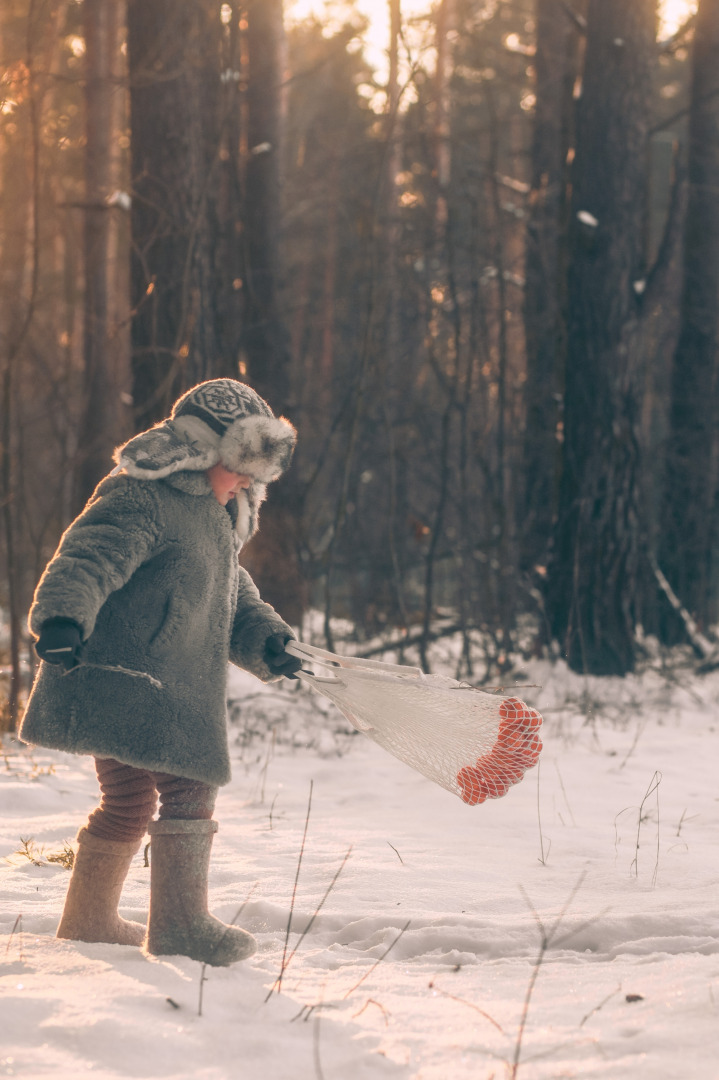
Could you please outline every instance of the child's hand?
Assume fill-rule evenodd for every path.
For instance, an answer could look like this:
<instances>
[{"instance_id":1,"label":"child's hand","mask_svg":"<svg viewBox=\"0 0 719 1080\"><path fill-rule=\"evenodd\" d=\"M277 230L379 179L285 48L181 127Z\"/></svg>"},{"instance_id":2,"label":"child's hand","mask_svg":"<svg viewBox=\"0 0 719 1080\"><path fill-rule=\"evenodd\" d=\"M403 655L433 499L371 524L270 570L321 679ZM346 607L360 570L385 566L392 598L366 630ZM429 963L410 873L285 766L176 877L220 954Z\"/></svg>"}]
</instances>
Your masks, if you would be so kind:
<instances>
[{"instance_id":1,"label":"child's hand","mask_svg":"<svg viewBox=\"0 0 719 1080\"><path fill-rule=\"evenodd\" d=\"M71 619L56 617L48 620L42 625L39 638L35 645L35 649L39 657L48 663L61 665L70 670L79 664L83 645L80 627Z\"/></svg>"},{"instance_id":2,"label":"child's hand","mask_svg":"<svg viewBox=\"0 0 719 1080\"><path fill-rule=\"evenodd\" d=\"M285 645L292 637L277 633L268 637L265 643L263 658L265 664L274 675L280 675L290 678L296 678L295 672L301 668L301 660L285 651Z\"/></svg>"}]
</instances>

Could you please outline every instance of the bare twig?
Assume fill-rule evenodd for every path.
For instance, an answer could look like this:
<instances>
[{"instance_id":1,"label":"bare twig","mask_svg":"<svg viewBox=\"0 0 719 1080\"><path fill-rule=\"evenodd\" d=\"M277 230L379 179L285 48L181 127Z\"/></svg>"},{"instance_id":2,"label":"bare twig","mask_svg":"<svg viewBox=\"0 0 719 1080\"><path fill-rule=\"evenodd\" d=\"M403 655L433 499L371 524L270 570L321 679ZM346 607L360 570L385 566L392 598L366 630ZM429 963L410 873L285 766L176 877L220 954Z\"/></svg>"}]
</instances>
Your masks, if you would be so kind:
<instances>
[{"instance_id":1,"label":"bare twig","mask_svg":"<svg viewBox=\"0 0 719 1080\"><path fill-rule=\"evenodd\" d=\"M20 960L24 961L22 945L22 913L19 913L12 928L5 951L7 957L14 934L18 931L20 943Z\"/></svg>"},{"instance_id":2,"label":"bare twig","mask_svg":"<svg viewBox=\"0 0 719 1080\"><path fill-rule=\"evenodd\" d=\"M414 645L418 645L424 640L431 642L458 633L462 631L462 625L458 623L454 623L433 631L428 634L418 633L389 641L354 654L360 659L367 659L388 652L403 650Z\"/></svg>"},{"instance_id":3,"label":"bare twig","mask_svg":"<svg viewBox=\"0 0 719 1080\"><path fill-rule=\"evenodd\" d=\"M644 819L644 807L647 800L652 794L656 794L657 822L656 860L651 884L655 885L658 872L660 836L659 823L659 798L658 794L659 788L662 778L661 772L655 771L646 791L639 808L635 849L635 857L630 865L630 871L633 867L637 878L639 873L638 866L638 855L640 843L640 837L641 829Z\"/></svg>"},{"instance_id":4,"label":"bare twig","mask_svg":"<svg viewBox=\"0 0 719 1080\"><path fill-rule=\"evenodd\" d=\"M428 987L437 993L449 999L466 1006L478 1013L492 1024L501 1034L505 1034L504 1030L498 1022L488 1013L473 1003L450 993L437 986L435 981L431 980Z\"/></svg>"},{"instance_id":5,"label":"bare twig","mask_svg":"<svg viewBox=\"0 0 719 1080\"><path fill-rule=\"evenodd\" d=\"M586 878L586 873L582 873L572 890L557 918L550 929L546 929L524 888L520 885L520 890L536 922L540 935L540 948L534 963L524 1000L516 1039L513 1059L511 1067L510 1080L516 1080L520 1063L522 1044L532 998L537 979L546 953L551 946L579 932L582 927L577 928L566 935L561 939L557 939L557 934L568 910Z\"/></svg>"},{"instance_id":6,"label":"bare twig","mask_svg":"<svg viewBox=\"0 0 719 1080\"><path fill-rule=\"evenodd\" d=\"M647 725L648 721L646 719L642 722L638 723L634 739L624 758L618 768L623 769L636 748L636 747L641 736Z\"/></svg>"},{"instance_id":7,"label":"bare twig","mask_svg":"<svg viewBox=\"0 0 719 1080\"><path fill-rule=\"evenodd\" d=\"M544 841L541 819L540 798L540 774L541 762L538 762L537 767L537 810L540 844L540 850L541 854L539 860L542 865L546 867L551 847L551 839L545 856Z\"/></svg>"},{"instance_id":8,"label":"bare twig","mask_svg":"<svg viewBox=\"0 0 719 1080\"><path fill-rule=\"evenodd\" d=\"M274 798L271 805L269 813L269 822L270 832L273 828L273 815L275 804L277 800L279 793L277 793Z\"/></svg>"},{"instance_id":9,"label":"bare twig","mask_svg":"<svg viewBox=\"0 0 719 1080\"><path fill-rule=\"evenodd\" d=\"M309 1020L314 1012L323 1009L335 1009L338 1007L333 1003L329 1003L325 1004L323 1000L311 1005L305 1003L298 1013L291 1018L290 1022L293 1023L301 1019L305 1022Z\"/></svg>"},{"instance_id":10,"label":"bare twig","mask_svg":"<svg viewBox=\"0 0 719 1080\"><path fill-rule=\"evenodd\" d=\"M352 845L350 845L338 869L335 873L321 900L300 936L291 953L284 964L284 970L286 970L315 921L341 874L352 852Z\"/></svg>"},{"instance_id":11,"label":"bare twig","mask_svg":"<svg viewBox=\"0 0 719 1080\"><path fill-rule=\"evenodd\" d=\"M287 962L287 955L298 882L304 853L311 809L313 786L313 780L311 780L304 829L298 859L285 937L281 967L278 977L268 993L264 1001L268 1001L275 989L280 995L283 976Z\"/></svg>"},{"instance_id":12,"label":"bare twig","mask_svg":"<svg viewBox=\"0 0 719 1080\"><path fill-rule=\"evenodd\" d=\"M324 1076L321 1065L320 1048L320 1034L321 1008L316 1011L313 1027L313 1059L317 1080L324 1080Z\"/></svg>"},{"instance_id":13,"label":"bare twig","mask_svg":"<svg viewBox=\"0 0 719 1080\"><path fill-rule=\"evenodd\" d=\"M582 1027L587 1020L593 1015L598 1012L617 994L621 992L622 987L620 983L616 989L611 992L596 1006L587 1013L585 1015L580 1021L578 1026Z\"/></svg>"},{"instance_id":14,"label":"bare twig","mask_svg":"<svg viewBox=\"0 0 719 1080\"><path fill-rule=\"evenodd\" d=\"M207 963L202 963L200 973L199 987L198 1004L198 1016L202 1018L203 1012L203 1001L204 985L207 980L206 970L207 968Z\"/></svg>"},{"instance_id":15,"label":"bare twig","mask_svg":"<svg viewBox=\"0 0 719 1080\"><path fill-rule=\"evenodd\" d=\"M270 762L274 752L276 741L276 728L273 727L272 730L270 743L268 747L266 758L261 773L260 798L260 802L264 804L265 798L265 791L267 775Z\"/></svg>"},{"instance_id":16,"label":"bare twig","mask_svg":"<svg viewBox=\"0 0 719 1080\"><path fill-rule=\"evenodd\" d=\"M698 815L694 815L687 817L687 808L685 808L682 813L677 826L676 836L679 837L681 833L683 825L685 821L689 822L690 821L695 820Z\"/></svg>"},{"instance_id":17,"label":"bare twig","mask_svg":"<svg viewBox=\"0 0 719 1080\"><path fill-rule=\"evenodd\" d=\"M352 1016L353 1021L362 1015L369 1005L374 1005L381 1011L385 1022L385 1026L388 1026L389 1012L379 1002L372 998L368 998L364 1005Z\"/></svg>"},{"instance_id":18,"label":"bare twig","mask_svg":"<svg viewBox=\"0 0 719 1080\"><path fill-rule=\"evenodd\" d=\"M390 952L400 940L411 924L411 920L408 920L399 933L382 955L362 977L359 981L352 986L343 996L343 1000L347 999L374 971L385 959Z\"/></svg>"},{"instance_id":19,"label":"bare twig","mask_svg":"<svg viewBox=\"0 0 719 1080\"><path fill-rule=\"evenodd\" d=\"M688 638L698 654L705 661L714 660L719 650L717 646L701 633L694 620L673 589L660 568L653 554L649 553L649 561L655 577L660 587L665 594L671 606L683 621Z\"/></svg>"},{"instance_id":20,"label":"bare twig","mask_svg":"<svg viewBox=\"0 0 719 1080\"><path fill-rule=\"evenodd\" d=\"M555 761L555 767L558 777L563 797L571 818L573 826L576 826L576 820L573 813L572 808L569 802L562 775L560 771L558 763Z\"/></svg>"},{"instance_id":21,"label":"bare twig","mask_svg":"<svg viewBox=\"0 0 719 1080\"><path fill-rule=\"evenodd\" d=\"M198 1016L202 1016L203 1002L204 983L208 981L206 972L207 964L205 961L201 966L198 1001ZM246 898L240 906L228 925L228 929L233 926L240 917L247 904L258 887L259 882L255 882L249 892ZM226 929L222 936L214 947L214 951L220 946L227 932ZM166 999L172 1004L176 1004L170 998ZM175 1005L176 1008L180 1006Z\"/></svg>"},{"instance_id":22,"label":"bare twig","mask_svg":"<svg viewBox=\"0 0 719 1080\"><path fill-rule=\"evenodd\" d=\"M400 862L400 863L404 865L404 861L396 847L388 841L387 842L389 846L390 846L397 856Z\"/></svg>"}]
</instances>

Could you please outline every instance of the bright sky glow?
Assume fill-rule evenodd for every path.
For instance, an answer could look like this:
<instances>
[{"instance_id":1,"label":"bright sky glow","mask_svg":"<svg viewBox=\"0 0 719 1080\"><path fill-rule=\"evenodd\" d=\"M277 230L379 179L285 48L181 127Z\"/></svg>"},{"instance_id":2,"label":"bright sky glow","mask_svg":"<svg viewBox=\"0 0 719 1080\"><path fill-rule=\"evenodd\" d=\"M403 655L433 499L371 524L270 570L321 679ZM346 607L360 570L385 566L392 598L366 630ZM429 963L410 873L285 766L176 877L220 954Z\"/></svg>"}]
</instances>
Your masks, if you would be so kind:
<instances>
[{"instance_id":1,"label":"bright sky glow","mask_svg":"<svg viewBox=\"0 0 719 1080\"><path fill-rule=\"evenodd\" d=\"M336 32L351 18L353 11L369 19L367 29L357 40L374 72L376 85L385 86L388 76L388 53L390 18L389 0L336 0L285 0L285 15L289 24L313 16L322 23L328 36ZM403 28L403 46L409 50L411 60L408 65L406 53L400 53L400 80L402 83L409 68L427 49L432 51L434 42L431 30L431 17L441 0L400 0L401 15ZM663 41L671 37L688 17L696 11L697 0L659 0L659 17L658 38ZM371 108L380 113L386 106L386 99L383 91L364 86L357 89L367 97ZM506 45L511 51L532 53L527 45L522 44L516 34L507 36ZM403 107L407 106L414 97L413 87L408 86L403 94ZM534 107L534 96L528 93L521 104L524 109ZM431 58L429 64L430 70L435 62Z\"/></svg>"},{"instance_id":2,"label":"bright sky glow","mask_svg":"<svg viewBox=\"0 0 719 1080\"><path fill-rule=\"evenodd\" d=\"M370 20L365 39L365 52L370 63L377 71L381 80L386 70L386 52L389 34L389 0L357 0L356 9ZM348 10L341 0L287 0L286 12L289 19L296 22L313 14L329 25L340 25L343 20L341 15ZM664 38L671 35L696 9L696 0L660 0L661 23L660 36ZM402 22L430 13L437 4L431 0L401 0Z\"/></svg>"},{"instance_id":3,"label":"bright sky glow","mask_svg":"<svg viewBox=\"0 0 719 1080\"><path fill-rule=\"evenodd\" d=\"M662 21L661 37L671 36L688 17L696 11L697 4L696 0L663 0L660 6Z\"/></svg>"},{"instance_id":4,"label":"bright sky glow","mask_svg":"<svg viewBox=\"0 0 719 1080\"><path fill-rule=\"evenodd\" d=\"M388 0L357 0L355 7L357 11L369 19L369 26L364 36L365 54L370 64L376 71L380 82L386 78L387 66L386 52L388 47L390 19ZM346 17L349 5L343 4L341 0L286 0L286 15L290 21L299 21L312 15L331 26L340 26ZM403 24L419 16L429 14L435 5L432 0L401 0L401 11Z\"/></svg>"}]
</instances>

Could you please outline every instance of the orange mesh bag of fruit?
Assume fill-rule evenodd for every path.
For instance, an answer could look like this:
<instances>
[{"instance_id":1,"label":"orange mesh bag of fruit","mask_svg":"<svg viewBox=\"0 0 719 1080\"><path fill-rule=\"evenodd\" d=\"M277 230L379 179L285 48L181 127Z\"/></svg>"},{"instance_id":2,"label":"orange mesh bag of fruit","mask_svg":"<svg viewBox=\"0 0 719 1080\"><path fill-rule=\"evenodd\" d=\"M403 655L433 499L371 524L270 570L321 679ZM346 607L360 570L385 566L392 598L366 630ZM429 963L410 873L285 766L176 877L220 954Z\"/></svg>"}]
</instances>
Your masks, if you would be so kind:
<instances>
[{"instance_id":1,"label":"orange mesh bag of fruit","mask_svg":"<svg viewBox=\"0 0 719 1080\"><path fill-rule=\"evenodd\" d=\"M285 648L314 669L298 671L298 677L335 703L353 726L395 756L472 806L504 795L538 761L542 746L540 735L542 716L515 696L504 698L441 675L427 675L418 668L342 656L293 640Z\"/></svg>"}]
</instances>

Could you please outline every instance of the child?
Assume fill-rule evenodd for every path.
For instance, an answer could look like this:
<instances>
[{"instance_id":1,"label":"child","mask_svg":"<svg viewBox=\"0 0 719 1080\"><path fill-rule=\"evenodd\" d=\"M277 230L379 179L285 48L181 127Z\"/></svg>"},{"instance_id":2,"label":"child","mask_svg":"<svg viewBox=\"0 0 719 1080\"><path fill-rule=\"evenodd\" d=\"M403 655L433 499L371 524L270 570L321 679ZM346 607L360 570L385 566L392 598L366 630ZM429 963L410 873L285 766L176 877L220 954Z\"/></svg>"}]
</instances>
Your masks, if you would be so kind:
<instances>
[{"instance_id":1,"label":"child","mask_svg":"<svg viewBox=\"0 0 719 1080\"><path fill-rule=\"evenodd\" d=\"M78 835L79 846L57 937L138 945L155 954L182 954L210 964L227 965L250 955L256 947L252 936L213 917L207 911L207 880L211 843L218 824L211 819L218 787L230 781L225 694L228 659L266 682L294 673L301 664L284 649L293 631L260 596L236 556L255 530L267 483L278 478L290 462L297 433L248 386L232 379L215 379L196 386L177 401L169 418L116 450L117 468L101 482L82 513L69 527L38 585L28 621L41 662L20 731L24 741L95 757L102 801ZM148 927L121 919L116 910L125 876L147 830L152 838L150 913ZM159 818L151 822L159 792Z\"/></svg>"}]
</instances>

